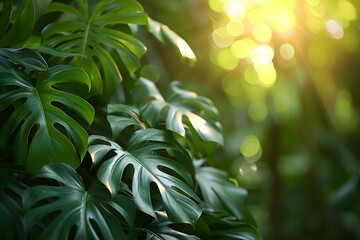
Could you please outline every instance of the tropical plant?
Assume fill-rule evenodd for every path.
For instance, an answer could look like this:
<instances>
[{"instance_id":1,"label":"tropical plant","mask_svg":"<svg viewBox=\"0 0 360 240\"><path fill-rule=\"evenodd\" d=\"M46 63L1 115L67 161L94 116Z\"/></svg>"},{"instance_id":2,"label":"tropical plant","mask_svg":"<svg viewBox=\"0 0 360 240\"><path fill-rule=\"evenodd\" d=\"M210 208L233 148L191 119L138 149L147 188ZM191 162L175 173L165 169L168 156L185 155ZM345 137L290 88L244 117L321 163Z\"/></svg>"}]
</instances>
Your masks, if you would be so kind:
<instances>
[{"instance_id":1,"label":"tropical plant","mask_svg":"<svg viewBox=\"0 0 360 240\"><path fill-rule=\"evenodd\" d=\"M140 60L147 49L141 41L139 32L148 32L161 42L173 44L184 58L195 59L194 53L182 38L166 26L149 18L140 4L135 0L69 1L18 1L6 0L1 4L0 35L0 213L0 227L3 239L261 239L254 220L246 208L247 192L229 180L229 176L206 161L223 142L218 112L210 100L182 88L179 82L172 82L165 98L154 82L139 76Z\"/></svg>"}]
</instances>

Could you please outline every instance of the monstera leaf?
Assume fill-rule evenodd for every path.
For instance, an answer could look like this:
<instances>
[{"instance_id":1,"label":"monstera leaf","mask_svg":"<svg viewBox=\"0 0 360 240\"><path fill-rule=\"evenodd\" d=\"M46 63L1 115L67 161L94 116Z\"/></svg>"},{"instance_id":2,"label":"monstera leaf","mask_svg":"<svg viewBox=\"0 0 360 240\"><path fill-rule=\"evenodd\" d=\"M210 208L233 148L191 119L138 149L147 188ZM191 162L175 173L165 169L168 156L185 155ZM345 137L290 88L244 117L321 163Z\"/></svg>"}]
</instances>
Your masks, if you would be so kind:
<instances>
[{"instance_id":1,"label":"monstera leaf","mask_svg":"<svg viewBox=\"0 0 360 240\"><path fill-rule=\"evenodd\" d=\"M82 179L72 168L65 164L56 163L58 164L50 164L44 167L37 177L52 179L58 182L59 186L39 185L31 187L24 192L23 199L23 203L25 212L24 223L26 232L30 233L32 228L48 217L50 217L51 222L46 226L38 239L75 239L79 240L86 239L127 239L124 230L125 227L130 228L133 224L136 208L131 199L125 195L118 194L112 197L106 188L100 183L96 181L86 188Z\"/></svg>"},{"instance_id":2,"label":"monstera leaf","mask_svg":"<svg viewBox=\"0 0 360 240\"><path fill-rule=\"evenodd\" d=\"M240 221L234 217L225 212L221 211L211 210L213 209L206 209L203 213L199 221L207 225L207 229L210 230L211 239L217 239L252 240L260 240L262 239L261 235L255 226L244 222Z\"/></svg>"},{"instance_id":3,"label":"monstera leaf","mask_svg":"<svg viewBox=\"0 0 360 240\"><path fill-rule=\"evenodd\" d=\"M210 208L218 210L222 210L227 212L238 219L251 224L256 225L255 221L251 215L246 208L247 191L241 188L234 185L228 180L229 178L227 173L218 169L210 167L196 167L196 179L206 205Z\"/></svg>"},{"instance_id":4,"label":"monstera leaf","mask_svg":"<svg viewBox=\"0 0 360 240\"><path fill-rule=\"evenodd\" d=\"M153 34L156 38L157 39L163 43L169 42L176 47L179 51L182 57L185 58L189 59L193 61L196 61L196 57L194 53L190 47L186 42L186 41L173 31L167 26L154 20L150 18L148 19L149 23L149 27L148 25L149 32Z\"/></svg>"},{"instance_id":5,"label":"monstera leaf","mask_svg":"<svg viewBox=\"0 0 360 240\"><path fill-rule=\"evenodd\" d=\"M113 139L114 139L118 138L122 131L126 128L130 126L135 126L136 129L145 129L146 127L144 123L141 120L139 116L138 110L133 106L126 105L122 104L109 104L107 110L108 116L107 114L107 119L110 124L112 131L113 135Z\"/></svg>"},{"instance_id":6,"label":"monstera leaf","mask_svg":"<svg viewBox=\"0 0 360 240\"><path fill-rule=\"evenodd\" d=\"M174 152L179 151L174 147L166 143L162 136L164 135L161 131L153 129L138 130L129 141L128 148L125 150L116 143L104 137L98 136L90 136L89 141L89 151L95 165L104 160L98 171L98 177L108 188L114 195L117 192L124 174L124 170L130 165L133 169L133 173L131 183L128 183L131 187L135 202L140 210L154 217L156 217L152 201L153 192L150 187L154 183L157 187L165 209L171 221L177 222L194 224L197 220L201 213L201 208L199 205L199 199L192 190L192 177L186 167L168 156L159 154L158 151L165 151Z\"/></svg>"},{"instance_id":7,"label":"monstera leaf","mask_svg":"<svg viewBox=\"0 0 360 240\"><path fill-rule=\"evenodd\" d=\"M162 213L160 214L165 215L165 216L159 217L159 219L158 220L154 220L150 225L143 229L147 232L147 238L145 239L152 240L201 240L197 236L185 233L172 228L171 227L172 222L169 221L166 217L166 214Z\"/></svg>"},{"instance_id":8,"label":"monstera leaf","mask_svg":"<svg viewBox=\"0 0 360 240\"><path fill-rule=\"evenodd\" d=\"M129 72L132 73L140 67L139 60L146 50L145 47L141 42L124 31L122 29L129 24L147 24L147 17L139 3L133 0L107 0L99 1L92 10L85 0L76 0L77 8L58 2L52 2L48 7L47 12L59 12L63 13L67 20L59 21L47 25L42 31L43 45L48 46L60 51L75 53L80 53L82 57L73 57L70 64L82 67L90 75L92 86L92 94L108 93L114 89L121 81L121 76L118 67L117 59L121 59Z\"/></svg>"},{"instance_id":9,"label":"monstera leaf","mask_svg":"<svg viewBox=\"0 0 360 240\"><path fill-rule=\"evenodd\" d=\"M44 71L48 70L48 66L45 60L40 54L33 50L25 48L16 49L10 48L3 48L5 49L0 49L0 66L2 66L5 68L23 68L32 71Z\"/></svg>"},{"instance_id":10,"label":"monstera leaf","mask_svg":"<svg viewBox=\"0 0 360 240\"><path fill-rule=\"evenodd\" d=\"M23 6L19 6L15 7L15 4L13 4L13 0L2 1L2 8L0 20L0 47L8 47L13 46L22 42L28 39L32 33L35 23L35 8L33 0L26 0ZM14 15L18 16L14 19L11 19ZM16 14L14 14L15 11L20 11ZM20 9L22 10L15 10Z\"/></svg>"},{"instance_id":11,"label":"monstera leaf","mask_svg":"<svg viewBox=\"0 0 360 240\"><path fill-rule=\"evenodd\" d=\"M21 199L23 192L26 187L25 185L13 178L7 175L3 169L0 169L0 216L1 214L0 223L0 230L2 234L2 239L24 239L23 221L22 220L23 213L21 203Z\"/></svg>"},{"instance_id":12,"label":"monstera leaf","mask_svg":"<svg viewBox=\"0 0 360 240\"><path fill-rule=\"evenodd\" d=\"M180 89L178 82L173 82L170 86L170 93L166 101L159 92L154 83L149 80L140 77L135 86L134 95L135 101L139 102L143 99L144 105L141 110L141 114L151 127L165 122L166 129L170 130L184 137L190 137L192 133L205 142L214 142L219 144L223 144L223 139L218 120L218 114L216 109L210 100L204 97L199 96L193 92Z\"/></svg>"},{"instance_id":13,"label":"monstera leaf","mask_svg":"<svg viewBox=\"0 0 360 240\"><path fill-rule=\"evenodd\" d=\"M56 66L40 74L39 79L33 79L24 74L18 74L10 70L0 72L0 89L8 89L0 94L0 112L5 109L14 108L14 111L8 116L0 130L0 152L5 153L9 140L14 139L14 149L15 159L18 163L27 165L27 169L31 172L37 171L44 165L50 162L65 162L73 167L77 167L80 163L86 152L87 146L87 132L72 118L68 115L72 115L84 120L89 124L93 121L94 111L91 105L79 97L63 91L56 89L57 85L68 82L79 83L84 84L90 87L90 82L85 72L77 68L66 66ZM29 82L36 81L35 87Z\"/></svg>"}]
</instances>

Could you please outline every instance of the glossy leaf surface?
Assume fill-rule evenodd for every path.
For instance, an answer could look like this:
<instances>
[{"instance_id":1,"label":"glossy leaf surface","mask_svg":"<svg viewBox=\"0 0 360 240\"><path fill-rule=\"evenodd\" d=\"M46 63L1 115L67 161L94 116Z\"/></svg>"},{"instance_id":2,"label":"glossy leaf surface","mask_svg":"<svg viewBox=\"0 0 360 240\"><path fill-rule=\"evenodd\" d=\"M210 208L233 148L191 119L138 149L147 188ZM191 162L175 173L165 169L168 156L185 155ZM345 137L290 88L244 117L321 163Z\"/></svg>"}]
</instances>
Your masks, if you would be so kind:
<instances>
[{"instance_id":1,"label":"glossy leaf surface","mask_svg":"<svg viewBox=\"0 0 360 240\"><path fill-rule=\"evenodd\" d=\"M186 41L173 31L167 26L154 20L150 18L149 19L149 26L148 28L150 33L152 33L157 39L163 43L169 42L176 47L183 58L187 58L193 61L196 61L196 57L194 53L190 47L186 42Z\"/></svg>"},{"instance_id":2,"label":"glossy leaf surface","mask_svg":"<svg viewBox=\"0 0 360 240\"><path fill-rule=\"evenodd\" d=\"M156 220L148 226L145 230L147 233L147 238L145 239L152 240L201 240L197 236L189 234L176 230L172 228L171 227L172 222L168 221L165 217L162 217L158 219L160 220Z\"/></svg>"},{"instance_id":3,"label":"glossy leaf surface","mask_svg":"<svg viewBox=\"0 0 360 240\"><path fill-rule=\"evenodd\" d=\"M137 81L135 89L137 90L136 100L142 99L145 103L141 113L150 126L154 126L158 123L165 122L166 129L173 131L184 137L190 135L190 129L194 131L202 141L214 142L219 144L223 144L223 138L220 129L220 124L218 121L218 113L212 102L207 98L200 96L193 92L181 89L178 82L172 82L169 91L170 93L166 100L162 97L154 83L146 79L142 78Z\"/></svg>"},{"instance_id":4,"label":"glossy leaf surface","mask_svg":"<svg viewBox=\"0 0 360 240\"><path fill-rule=\"evenodd\" d=\"M226 211L226 212L240 220L256 225L255 221L250 214L246 208L247 191L234 185L228 180L229 178L227 173L218 169L210 167L198 167L196 170L196 179L201 192L205 202L207 206L213 209Z\"/></svg>"},{"instance_id":5,"label":"glossy leaf surface","mask_svg":"<svg viewBox=\"0 0 360 240\"><path fill-rule=\"evenodd\" d=\"M87 146L87 133L70 115L74 114L85 121L89 124L93 121L94 111L91 105L81 98L77 96L57 89L56 86L63 83L70 82L87 85L90 88L90 82L85 72L77 68L66 66L56 66L41 74L34 86L29 82L34 80L25 75L17 74L9 70L1 72L0 77L0 87L10 89L0 94L0 111L10 107L14 107L14 111L7 118L0 130L0 144L1 152L5 153L10 140L13 135L14 139L14 152L16 161L21 164L26 164L27 168L30 172L34 172L40 169L44 165L51 162L65 162L74 168L79 165L86 152Z\"/></svg>"},{"instance_id":6,"label":"glossy leaf surface","mask_svg":"<svg viewBox=\"0 0 360 240\"><path fill-rule=\"evenodd\" d=\"M152 193L149 186L153 183L157 186L159 192L165 209L171 221L177 222L194 224L197 220L201 213L201 209L199 205L199 200L191 188L192 184L192 180L191 175L183 165L176 161L167 157L155 153L160 150L169 150L172 148L164 142L157 140L163 134L153 129L145 129L137 132L129 142L129 148L125 150L116 143L104 137L98 136L90 136L89 141L89 151L92 157L94 164L99 164L100 161L105 160L101 165L98 171L98 177L108 188L112 194L116 194L119 188L125 168L130 166L134 169L132 179L131 187L134 198L134 200L140 210L156 218L152 202ZM112 154L108 159L103 159L107 154ZM155 140L152 136L156 136Z\"/></svg>"},{"instance_id":7,"label":"glossy leaf surface","mask_svg":"<svg viewBox=\"0 0 360 240\"><path fill-rule=\"evenodd\" d=\"M261 240L262 238L255 226L238 220L234 217L226 213L221 211L208 210L203 213L200 219L206 223L211 232L211 239L222 239L255 240Z\"/></svg>"},{"instance_id":8,"label":"glossy leaf surface","mask_svg":"<svg viewBox=\"0 0 360 240\"><path fill-rule=\"evenodd\" d=\"M58 182L59 186L39 185L28 188L24 194L23 203L25 211L24 223L27 228L27 232L42 219L51 216L51 221L42 233L39 239L67 239L70 237L74 239L98 239L102 237L105 239L126 239L126 236L121 226L123 220L118 217L118 214L125 218L129 225L133 224L133 219L135 212L135 206L130 199L124 195L117 195L112 198L109 192L103 185L95 181L87 189L82 179L72 168L65 164L49 164L43 168L37 177L52 179ZM39 204L42 200L54 199L51 201Z\"/></svg>"}]
</instances>

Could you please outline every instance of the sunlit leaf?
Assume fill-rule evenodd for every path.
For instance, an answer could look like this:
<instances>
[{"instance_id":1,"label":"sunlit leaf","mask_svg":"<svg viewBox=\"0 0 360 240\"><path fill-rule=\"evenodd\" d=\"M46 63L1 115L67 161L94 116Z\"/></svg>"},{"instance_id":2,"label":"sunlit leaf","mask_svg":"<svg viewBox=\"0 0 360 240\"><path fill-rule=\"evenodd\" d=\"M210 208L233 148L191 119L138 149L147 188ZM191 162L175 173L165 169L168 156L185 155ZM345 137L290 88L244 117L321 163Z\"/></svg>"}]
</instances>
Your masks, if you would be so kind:
<instances>
[{"instance_id":1,"label":"sunlit leaf","mask_svg":"<svg viewBox=\"0 0 360 240\"><path fill-rule=\"evenodd\" d=\"M76 239L80 240L85 239L126 239L123 227L126 221L127 228L133 224L136 209L134 204L130 198L124 195L118 194L112 197L106 188L100 183L96 181L86 188L82 179L74 170L67 165L58 163L45 166L37 176L43 178L52 179L58 182L59 186L42 185L38 185L31 187L25 191L23 199L24 211L25 211L24 224L28 234L43 218L50 217L50 221L41 233L40 239ZM52 199L52 201L47 200Z\"/></svg>"},{"instance_id":2,"label":"sunlit leaf","mask_svg":"<svg viewBox=\"0 0 360 240\"><path fill-rule=\"evenodd\" d=\"M153 182L157 187L161 197L165 210L171 221L177 222L194 224L197 220L201 213L201 209L199 205L199 200L191 188L192 186L192 177L188 170L181 164L165 155L156 154L161 150L169 150L176 151L176 149L165 142L160 141L159 138L153 138L154 135L161 136L161 131L153 129L139 130L129 142L129 148L125 150L116 143L104 137L98 136L89 136L89 150L94 164L98 164L103 161L98 171L98 177L108 188L112 194L116 194L122 181L125 168L130 166L134 169L132 179L131 187L135 202L140 210L156 218L151 196L155 194L150 190L150 186Z\"/></svg>"},{"instance_id":3,"label":"sunlit leaf","mask_svg":"<svg viewBox=\"0 0 360 240\"><path fill-rule=\"evenodd\" d=\"M184 137L189 136L190 132L187 129L195 130L194 131L202 141L209 142L214 142L219 144L223 144L223 138L221 134L220 127L218 120L218 113L212 102L207 98L199 96L195 93L190 91L182 90L179 86L179 82L173 82L170 86L170 94L166 100L161 96L154 83L141 77L137 82L135 88L137 95L135 95L136 100L143 99L144 105L141 110L141 114L151 127L152 126L165 121L166 129L173 131Z\"/></svg>"},{"instance_id":4,"label":"sunlit leaf","mask_svg":"<svg viewBox=\"0 0 360 240\"><path fill-rule=\"evenodd\" d=\"M84 84L90 87L90 82L86 73L80 69L68 66L57 66L51 68L40 75L38 79L32 79L25 75L19 75L11 71L12 70L0 72L0 86L9 90L0 93L0 112L12 106L14 110L7 118L0 130L0 149L3 155L5 153L10 139L14 136L14 152L16 161L21 164L26 164L28 170L32 172L38 170L44 165L51 162L65 162L74 167L78 166L86 153L87 145L87 133L71 116L73 114L90 124L94 116L94 111L91 105L81 98L77 96L57 89L56 86L63 83L71 82L79 84ZM30 81L36 81L35 87Z\"/></svg>"},{"instance_id":5,"label":"sunlit leaf","mask_svg":"<svg viewBox=\"0 0 360 240\"><path fill-rule=\"evenodd\" d=\"M175 46L179 51L179 52L183 58L185 58L189 59L193 61L196 61L196 57L194 53L190 47L186 42L186 41L173 31L167 26L154 20L150 18L149 19L149 27L148 25L149 32L153 34L157 39L163 43L169 42Z\"/></svg>"}]
</instances>

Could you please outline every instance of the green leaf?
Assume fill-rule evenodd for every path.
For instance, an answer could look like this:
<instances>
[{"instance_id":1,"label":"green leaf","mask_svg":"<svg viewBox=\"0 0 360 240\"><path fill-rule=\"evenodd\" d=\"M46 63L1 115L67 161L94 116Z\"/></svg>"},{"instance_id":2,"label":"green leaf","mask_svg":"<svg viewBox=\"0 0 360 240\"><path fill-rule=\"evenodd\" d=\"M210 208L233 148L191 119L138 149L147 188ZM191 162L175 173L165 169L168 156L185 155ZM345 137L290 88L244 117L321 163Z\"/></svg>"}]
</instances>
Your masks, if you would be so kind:
<instances>
[{"instance_id":1,"label":"green leaf","mask_svg":"<svg viewBox=\"0 0 360 240\"><path fill-rule=\"evenodd\" d=\"M214 142L219 144L223 144L223 139L221 132L220 125L218 121L218 113L212 102L207 98L199 96L193 92L180 89L178 82L173 82L170 86L170 94L166 101L160 94L154 83L141 77L136 83L134 92L137 92L136 99L139 103L139 99L144 99L145 104L141 110L141 114L151 127L158 123L165 122L166 128L184 137L189 137L190 132L185 131L192 128L202 141L209 142Z\"/></svg>"},{"instance_id":2,"label":"green leaf","mask_svg":"<svg viewBox=\"0 0 360 240\"><path fill-rule=\"evenodd\" d=\"M122 78L118 67L119 63L116 59L120 59L130 73L132 73L140 67L139 60L146 50L145 46L138 40L121 29L114 26L128 26L128 24L148 24L146 15L142 7L138 2L131 0L115 1L117 0L104 0L99 2L95 5L93 10L89 9L87 2L77 1L78 8L57 2L52 2L49 6L47 12L61 12L68 15L68 20L59 21L48 24L42 31L43 45L57 50L62 52L79 54L82 56L71 57L70 65L82 67L89 74L92 84L91 95L106 94L110 93L120 82Z\"/></svg>"},{"instance_id":3,"label":"green leaf","mask_svg":"<svg viewBox=\"0 0 360 240\"><path fill-rule=\"evenodd\" d=\"M181 164L168 156L158 154L159 151L177 151L175 148L158 138L153 136L162 134L154 129L144 129L136 132L133 138L129 140L129 147L126 151L116 143L104 137L98 136L89 136L89 150L94 164L99 164L100 161L105 160L101 165L98 171L98 177L108 188L112 194L116 194L123 178L125 168L130 166L134 169L132 178L131 187L135 202L140 210L154 217L156 217L152 202L152 196L155 194L150 190L150 186L153 182L158 188L162 201L164 207L170 220L175 222L195 224L201 213L201 208L199 205L199 199L192 190L192 177L188 170ZM110 158L108 154L111 154Z\"/></svg>"},{"instance_id":4,"label":"green leaf","mask_svg":"<svg viewBox=\"0 0 360 240\"><path fill-rule=\"evenodd\" d=\"M113 135L113 139L114 139L118 138L122 131L126 128L130 126L134 126L138 129L142 129L146 128L145 124L141 121L138 113L136 107L120 104L109 104L107 109L108 111L107 119L110 124L112 131Z\"/></svg>"},{"instance_id":5,"label":"green leaf","mask_svg":"<svg viewBox=\"0 0 360 240\"><path fill-rule=\"evenodd\" d=\"M20 13L14 22L8 30L4 34L0 34L0 47L7 47L14 46L19 43L26 41L32 33L35 23L35 8L33 0L25 0L25 3ZM10 25L10 19L11 13L9 12L10 8L10 4L8 3L4 5L4 8L2 14L4 14L0 20L0 25L2 28L0 32L4 32L4 29L6 29L6 26ZM7 2L13 2L11 1L5 1Z\"/></svg>"},{"instance_id":6,"label":"green leaf","mask_svg":"<svg viewBox=\"0 0 360 240\"><path fill-rule=\"evenodd\" d=\"M0 20L0 36L3 36L7 29L9 25L11 18L12 13L13 1L11 0L7 0L9 1L4 1L3 3Z\"/></svg>"},{"instance_id":7,"label":"green leaf","mask_svg":"<svg viewBox=\"0 0 360 240\"><path fill-rule=\"evenodd\" d=\"M162 217L158 219L160 220L154 220L150 225L145 228L147 235L146 239L151 240L201 240L198 237L171 228L172 222L168 221L166 217ZM161 214L166 215L165 213L161 213Z\"/></svg>"},{"instance_id":8,"label":"green leaf","mask_svg":"<svg viewBox=\"0 0 360 240\"><path fill-rule=\"evenodd\" d=\"M201 221L205 222L211 231L211 239L232 239L237 240L235 239L242 240L260 240L262 239L261 235L258 231L254 225L248 224L238 220L225 212L212 210L209 209L204 211L201 217Z\"/></svg>"},{"instance_id":9,"label":"green leaf","mask_svg":"<svg viewBox=\"0 0 360 240\"><path fill-rule=\"evenodd\" d=\"M168 41L176 47L183 58L185 58L189 59L193 61L196 61L196 57L194 53L190 47L186 42L186 41L173 31L167 26L154 20L150 18L148 19L149 23L149 24L148 28L149 32L153 34L157 39L163 43L167 42Z\"/></svg>"},{"instance_id":10,"label":"green leaf","mask_svg":"<svg viewBox=\"0 0 360 240\"><path fill-rule=\"evenodd\" d=\"M19 163L27 165L27 170L31 172L36 172L44 165L51 162L65 162L74 168L78 166L86 153L87 147L87 132L70 116L75 115L89 124L93 121L94 115L94 111L91 105L81 98L75 95L56 89L57 85L68 82L80 84L84 84L90 87L90 82L85 72L77 68L66 66L57 66L51 68L40 75L38 79L30 79L27 76L19 75L11 71L4 71L0 73L0 87L9 87L9 90L0 94L0 112L10 106L14 107L14 110L4 123L0 130L0 148L1 152L5 153L10 137L15 136L14 144L15 160ZM36 80L36 87L29 83L30 80L32 81Z\"/></svg>"},{"instance_id":11,"label":"green leaf","mask_svg":"<svg viewBox=\"0 0 360 240\"><path fill-rule=\"evenodd\" d=\"M87 57L77 53L73 53L67 52L59 51L55 49L44 46L40 46L40 45L38 46L29 46L26 48L30 49L35 50L35 51L47 54L58 57L65 57L63 58L70 57Z\"/></svg>"},{"instance_id":12,"label":"green leaf","mask_svg":"<svg viewBox=\"0 0 360 240\"><path fill-rule=\"evenodd\" d=\"M256 226L256 222L246 208L247 191L245 189L238 187L234 185L228 180L229 178L228 174L224 171L219 170L215 168L209 167L197 167L196 170L196 179L202 195L207 207L218 210L222 210L227 212L238 219L250 224L252 224Z\"/></svg>"},{"instance_id":13,"label":"green leaf","mask_svg":"<svg viewBox=\"0 0 360 240\"><path fill-rule=\"evenodd\" d=\"M127 239L122 224L128 227L133 224L136 209L131 199L127 196L118 194L112 198L109 192L103 185L96 181L86 189L82 179L72 168L65 164L49 164L44 167L37 177L41 177L56 180L60 186L39 185L31 187L24 192L23 203L25 211L24 223L27 233L30 233L32 228L41 221L49 217L50 221L46 220L46 225L39 239L76 239L80 240L85 239ZM120 215L125 219L126 223L118 216Z\"/></svg>"},{"instance_id":14,"label":"green leaf","mask_svg":"<svg viewBox=\"0 0 360 240\"><path fill-rule=\"evenodd\" d=\"M2 56L6 58L11 62L16 65L21 65L25 68L32 71L44 71L48 70L48 66L44 58L38 53L37 52L30 49L25 48L17 49L7 48L9 49L0 49L0 56Z\"/></svg>"},{"instance_id":15,"label":"green leaf","mask_svg":"<svg viewBox=\"0 0 360 240\"><path fill-rule=\"evenodd\" d=\"M21 198L24 190L26 186L18 181L14 178L7 175L3 169L0 169L0 216L1 214L0 223L0 227L1 235L2 239L24 239L24 234L23 223L22 218L23 212L21 204Z\"/></svg>"}]
</instances>

